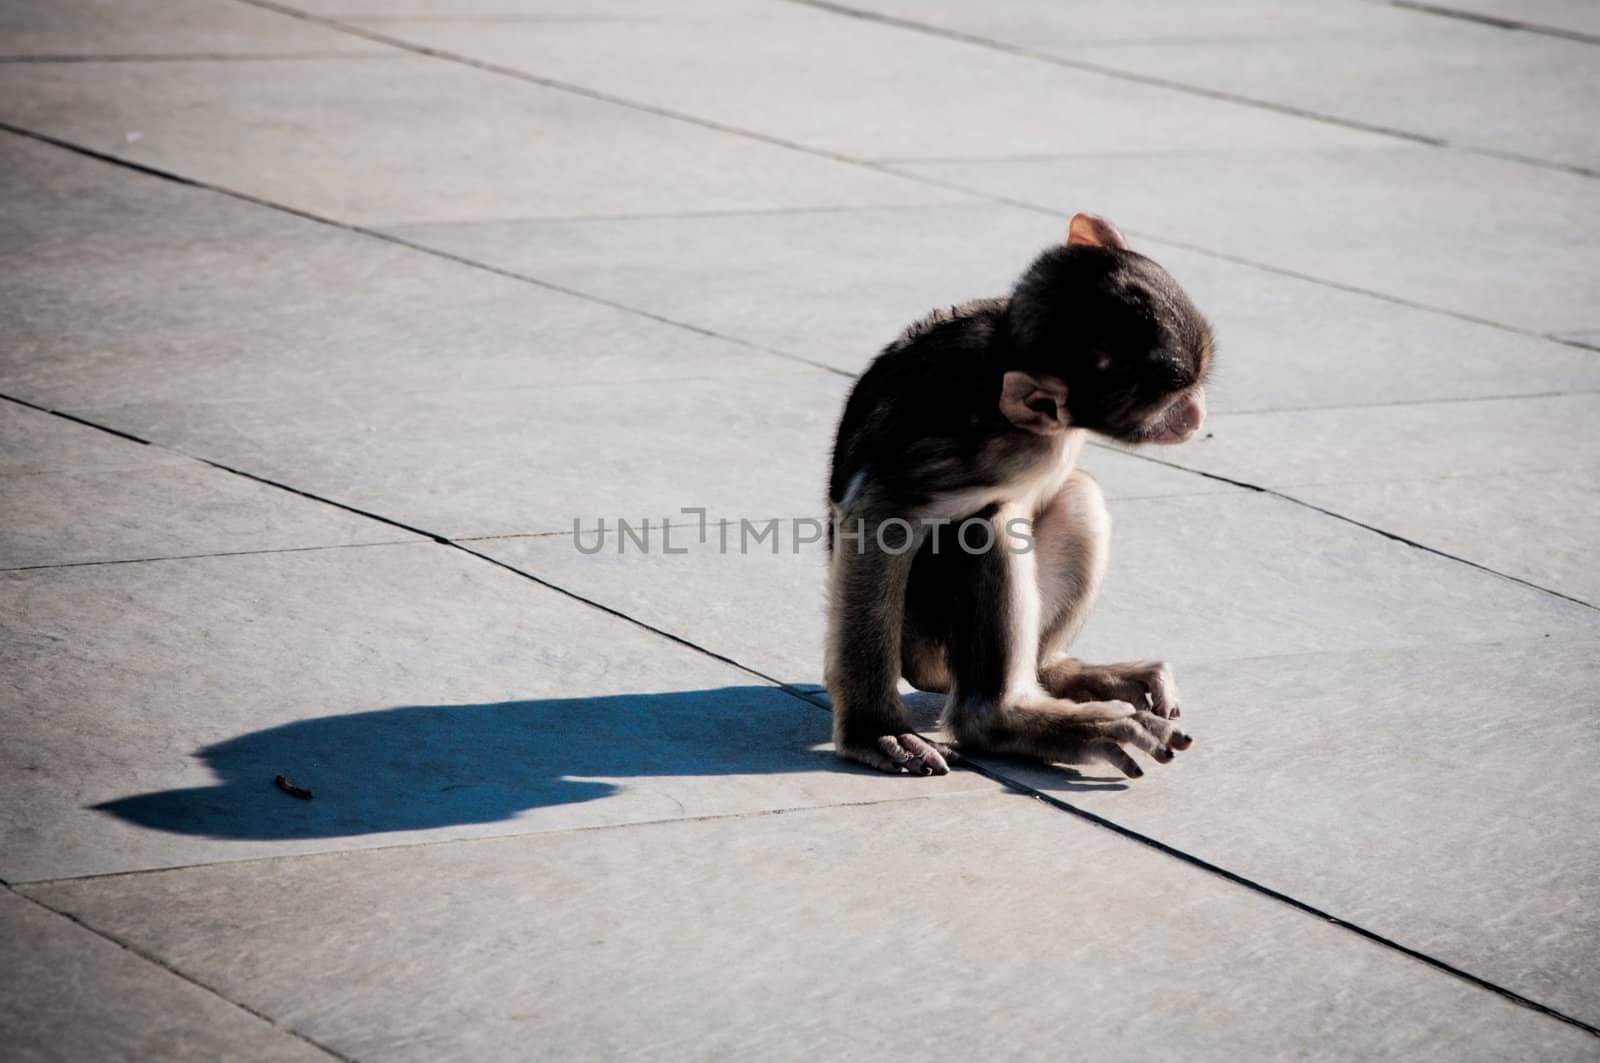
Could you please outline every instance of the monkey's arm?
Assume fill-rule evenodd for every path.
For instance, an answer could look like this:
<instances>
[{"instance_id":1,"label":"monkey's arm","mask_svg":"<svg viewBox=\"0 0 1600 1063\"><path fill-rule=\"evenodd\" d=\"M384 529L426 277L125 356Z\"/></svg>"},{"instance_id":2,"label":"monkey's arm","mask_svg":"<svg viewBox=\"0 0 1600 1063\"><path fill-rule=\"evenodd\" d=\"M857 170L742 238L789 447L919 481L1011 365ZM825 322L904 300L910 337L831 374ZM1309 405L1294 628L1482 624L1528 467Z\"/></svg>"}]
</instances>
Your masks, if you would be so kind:
<instances>
[{"instance_id":1,"label":"monkey's arm","mask_svg":"<svg viewBox=\"0 0 1600 1063\"><path fill-rule=\"evenodd\" d=\"M1107 761L1132 778L1143 771L1122 746L1138 748L1164 763L1191 744L1189 736L1146 703L1146 689L1133 683L1135 676L1155 676L1164 666L1153 666L1147 674L1134 665L1120 671L1088 669L1065 657L1041 671L1038 660L1041 602L1036 550L991 549L969 558L970 578L953 588L951 650L954 690L946 718L962 749L1029 757L1051 762ZM993 520L1002 527L1009 518L1010 507L1003 505Z\"/></svg>"},{"instance_id":2,"label":"monkey's arm","mask_svg":"<svg viewBox=\"0 0 1600 1063\"><path fill-rule=\"evenodd\" d=\"M901 644L906 589L914 557L923 537L916 524L853 507L836 513L830 588L829 622L825 679L833 704L833 735L837 754L881 770L927 775L949 772L944 752L911 732L897 687L901 666Z\"/></svg>"}]
</instances>

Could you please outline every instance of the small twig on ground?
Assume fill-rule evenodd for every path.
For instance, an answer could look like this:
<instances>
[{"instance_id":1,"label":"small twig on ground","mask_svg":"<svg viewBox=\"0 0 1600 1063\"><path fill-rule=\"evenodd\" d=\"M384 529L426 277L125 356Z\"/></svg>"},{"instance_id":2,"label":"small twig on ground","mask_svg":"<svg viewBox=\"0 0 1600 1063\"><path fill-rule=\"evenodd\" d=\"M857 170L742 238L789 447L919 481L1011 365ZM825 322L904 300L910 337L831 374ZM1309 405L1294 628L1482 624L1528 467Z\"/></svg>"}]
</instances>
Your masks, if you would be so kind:
<instances>
[{"instance_id":1,"label":"small twig on ground","mask_svg":"<svg viewBox=\"0 0 1600 1063\"><path fill-rule=\"evenodd\" d=\"M282 791L296 798L308 801L313 799L313 792L309 789L293 784L284 774L277 774L273 783Z\"/></svg>"}]
</instances>

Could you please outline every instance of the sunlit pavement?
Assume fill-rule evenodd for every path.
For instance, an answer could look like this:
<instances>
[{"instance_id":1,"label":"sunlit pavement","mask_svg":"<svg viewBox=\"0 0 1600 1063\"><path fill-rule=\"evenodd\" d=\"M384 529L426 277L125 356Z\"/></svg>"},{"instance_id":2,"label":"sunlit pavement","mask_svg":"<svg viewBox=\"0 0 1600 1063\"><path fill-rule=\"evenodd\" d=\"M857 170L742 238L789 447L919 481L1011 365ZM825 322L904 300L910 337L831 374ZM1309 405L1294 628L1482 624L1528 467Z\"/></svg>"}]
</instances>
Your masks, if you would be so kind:
<instances>
[{"instance_id":1,"label":"sunlit pavement","mask_svg":"<svg viewBox=\"0 0 1600 1063\"><path fill-rule=\"evenodd\" d=\"M0 11L0 763L0 1054L8 1059L1179 1058L1571 1059L1600 1057L1600 564L1600 9L1584 2L1100 2L521 0L13 0ZM824 561L817 535L832 428L854 373L928 308L1002 292L1076 210L1104 213L1188 287L1219 336L1211 419L1199 440L1153 453L1088 450L1116 518L1111 575L1077 651L1090 660L1170 659L1196 747L1144 776L982 759L942 779L879 776L835 760L821 681Z\"/></svg>"}]
</instances>

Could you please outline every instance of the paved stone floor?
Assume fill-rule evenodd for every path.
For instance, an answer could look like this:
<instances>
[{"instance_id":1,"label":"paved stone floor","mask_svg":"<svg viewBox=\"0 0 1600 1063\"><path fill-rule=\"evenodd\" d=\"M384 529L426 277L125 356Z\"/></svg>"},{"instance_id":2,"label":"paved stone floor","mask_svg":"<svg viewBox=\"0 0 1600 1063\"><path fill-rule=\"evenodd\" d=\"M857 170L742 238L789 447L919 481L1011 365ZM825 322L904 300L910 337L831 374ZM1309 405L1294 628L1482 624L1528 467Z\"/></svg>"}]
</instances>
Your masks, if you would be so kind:
<instances>
[{"instance_id":1,"label":"paved stone floor","mask_svg":"<svg viewBox=\"0 0 1600 1063\"><path fill-rule=\"evenodd\" d=\"M1139 0L117 0L0 0L0 1054L7 1059L971 1059L1600 1059L1600 94L1600 8L1587 0ZM1196 749L1142 779L989 760L941 779L875 776L832 759L820 680L823 557L795 526L740 554L741 523L818 515L832 426L853 374L903 325L935 305L1000 292L1077 209L1107 214L1193 291L1221 338L1207 435L1158 455L1090 449L1118 523L1111 575L1080 650L1092 658L1168 657L1178 667ZM273 788L280 771L316 793L308 803ZM617 519L653 522L648 553Z\"/></svg>"}]
</instances>

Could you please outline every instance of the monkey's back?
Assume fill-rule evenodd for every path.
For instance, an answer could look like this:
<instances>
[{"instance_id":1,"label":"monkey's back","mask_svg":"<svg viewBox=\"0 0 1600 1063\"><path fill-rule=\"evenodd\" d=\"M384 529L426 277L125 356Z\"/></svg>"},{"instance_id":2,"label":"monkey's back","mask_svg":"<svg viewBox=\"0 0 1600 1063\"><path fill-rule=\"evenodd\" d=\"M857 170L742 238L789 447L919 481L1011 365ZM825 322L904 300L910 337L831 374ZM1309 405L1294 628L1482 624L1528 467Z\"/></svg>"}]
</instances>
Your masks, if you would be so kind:
<instances>
[{"instance_id":1,"label":"monkey's back","mask_svg":"<svg viewBox=\"0 0 1600 1063\"><path fill-rule=\"evenodd\" d=\"M848 398L836 434L829 485L829 500L836 505L844 498L854 477L870 467L877 485L893 493L898 487L910 488L930 464L971 455L995 429L996 401L1005 366L1008 299L991 297L933 311L911 325L883 349L857 381ZM934 424L943 431L929 433Z\"/></svg>"}]
</instances>

